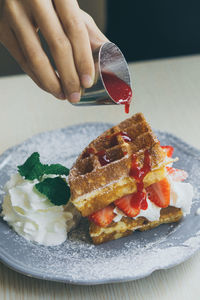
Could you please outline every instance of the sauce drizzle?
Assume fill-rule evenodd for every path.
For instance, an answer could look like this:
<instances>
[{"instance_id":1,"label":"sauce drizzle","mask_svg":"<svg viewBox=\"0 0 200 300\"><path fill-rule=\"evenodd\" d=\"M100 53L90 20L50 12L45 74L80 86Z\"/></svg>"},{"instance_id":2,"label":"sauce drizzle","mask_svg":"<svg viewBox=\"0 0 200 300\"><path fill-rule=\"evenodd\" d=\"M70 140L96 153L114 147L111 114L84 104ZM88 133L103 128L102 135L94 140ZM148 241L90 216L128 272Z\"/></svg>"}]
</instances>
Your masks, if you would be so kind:
<instances>
[{"instance_id":1,"label":"sauce drizzle","mask_svg":"<svg viewBox=\"0 0 200 300\"><path fill-rule=\"evenodd\" d=\"M146 192L144 189L144 183L143 181L146 175L150 172L151 168L151 165L149 152L147 149L144 153L144 163L142 168L139 168L138 164L136 160L136 155L133 154L133 158L131 167L130 174L128 174L136 180L137 190L137 192L133 194L132 193L131 205L132 207L137 209L139 208L145 210L148 208L148 204L146 200Z\"/></svg>"},{"instance_id":2,"label":"sauce drizzle","mask_svg":"<svg viewBox=\"0 0 200 300\"><path fill-rule=\"evenodd\" d=\"M121 104L125 105L125 113L129 113L130 101L131 103L132 95L132 91L129 85L118 77L112 73L106 72L102 72L102 76L104 83L105 86L108 92L112 98L117 104Z\"/></svg>"},{"instance_id":3,"label":"sauce drizzle","mask_svg":"<svg viewBox=\"0 0 200 300\"><path fill-rule=\"evenodd\" d=\"M91 154L97 155L100 163L102 167L103 166L108 164L112 161L111 160L107 155L106 151L105 150L101 150L97 152L92 148L87 148L85 152L82 157L83 159L87 157ZM132 140L125 132L121 131L119 132L118 132L113 135L107 135L106 138L110 139L111 137L111 142L112 144L112 139L114 139L117 135L121 135L124 141L127 142L127 143L132 141ZM124 157L127 153L128 152L124 152Z\"/></svg>"}]
</instances>

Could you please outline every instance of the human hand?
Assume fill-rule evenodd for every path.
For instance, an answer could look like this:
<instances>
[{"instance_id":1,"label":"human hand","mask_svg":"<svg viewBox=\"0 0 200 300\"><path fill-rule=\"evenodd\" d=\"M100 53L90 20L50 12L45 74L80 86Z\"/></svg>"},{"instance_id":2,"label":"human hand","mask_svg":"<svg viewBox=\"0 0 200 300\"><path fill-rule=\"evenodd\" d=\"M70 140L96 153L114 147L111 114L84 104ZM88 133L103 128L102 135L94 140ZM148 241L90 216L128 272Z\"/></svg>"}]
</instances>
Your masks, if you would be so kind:
<instances>
[{"instance_id":1,"label":"human hand","mask_svg":"<svg viewBox=\"0 0 200 300\"><path fill-rule=\"evenodd\" d=\"M39 87L60 99L67 99L71 102L78 102L80 98L81 87L86 88L92 86L94 78L94 64L92 55L92 51L108 40L98 28L93 20L90 16L80 9L76 0L15 0L0 0L0 42L5 46L21 67L34 81ZM47 42L56 66L57 71L55 71L41 45L38 34L39 29Z\"/></svg>"}]
</instances>

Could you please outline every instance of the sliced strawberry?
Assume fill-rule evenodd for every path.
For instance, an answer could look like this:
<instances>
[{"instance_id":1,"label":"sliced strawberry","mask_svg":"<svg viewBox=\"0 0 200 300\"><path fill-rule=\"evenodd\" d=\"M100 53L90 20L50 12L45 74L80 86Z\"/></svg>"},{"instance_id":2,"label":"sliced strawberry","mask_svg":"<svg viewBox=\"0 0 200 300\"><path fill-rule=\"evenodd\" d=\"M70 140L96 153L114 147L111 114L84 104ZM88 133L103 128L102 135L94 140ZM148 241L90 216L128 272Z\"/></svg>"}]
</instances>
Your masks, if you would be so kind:
<instances>
[{"instance_id":1,"label":"sliced strawberry","mask_svg":"<svg viewBox=\"0 0 200 300\"><path fill-rule=\"evenodd\" d=\"M88 217L90 221L94 222L97 225L101 227L106 227L111 223L113 219L116 215L113 211L115 205L111 204L106 207L92 214Z\"/></svg>"},{"instance_id":2,"label":"sliced strawberry","mask_svg":"<svg viewBox=\"0 0 200 300\"><path fill-rule=\"evenodd\" d=\"M188 176L187 172L183 170L170 167L166 167L166 169L168 173L174 182L175 181L184 181Z\"/></svg>"},{"instance_id":3,"label":"sliced strawberry","mask_svg":"<svg viewBox=\"0 0 200 300\"><path fill-rule=\"evenodd\" d=\"M119 199L118 199L114 202L117 207L124 212L127 216L132 217L133 217L137 216L140 212L140 206L136 207L135 207L132 205L133 201L133 194L129 194L131 195L127 195Z\"/></svg>"},{"instance_id":4,"label":"sliced strawberry","mask_svg":"<svg viewBox=\"0 0 200 300\"><path fill-rule=\"evenodd\" d=\"M164 179L158 182L153 184L150 186L146 188L146 190L148 194L149 199L158 206L161 207L165 207L169 206L170 200L170 185L168 180L166 179L168 178L164 178Z\"/></svg>"},{"instance_id":5,"label":"sliced strawberry","mask_svg":"<svg viewBox=\"0 0 200 300\"><path fill-rule=\"evenodd\" d=\"M168 157L172 157L174 150L175 149L171 146L161 146L161 147L166 153Z\"/></svg>"}]
</instances>

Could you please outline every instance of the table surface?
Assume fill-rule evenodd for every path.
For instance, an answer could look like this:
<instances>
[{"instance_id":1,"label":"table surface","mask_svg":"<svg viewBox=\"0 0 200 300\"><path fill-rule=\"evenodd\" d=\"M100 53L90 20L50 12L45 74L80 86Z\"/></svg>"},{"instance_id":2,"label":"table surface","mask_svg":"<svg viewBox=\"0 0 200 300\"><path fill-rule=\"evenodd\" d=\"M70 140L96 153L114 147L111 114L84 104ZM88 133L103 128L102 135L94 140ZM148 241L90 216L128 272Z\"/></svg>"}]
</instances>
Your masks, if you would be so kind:
<instances>
[{"instance_id":1,"label":"table surface","mask_svg":"<svg viewBox=\"0 0 200 300\"><path fill-rule=\"evenodd\" d=\"M176 135L192 145L200 149L200 56L190 56L178 58L142 62L130 64L134 93L133 103L129 114L142 111L153 128L167 131ZM131 282L96 286L77 286L40 280L26 277L11 270L0 263L0 299L21 299L49 299L115 299L151 299L155 300L176 299L199 299L200 291L199 277L200 273L200 253L198 253L189 260L169 270L156 271L149 277ZM98 121L118 123L127 117L121 106L88 107L74 107L66 101L59 101L42 91L25 75L0 78L0 154L10 147L21 142L37 133L79 123Z\"/></svg>"}]
</instances>

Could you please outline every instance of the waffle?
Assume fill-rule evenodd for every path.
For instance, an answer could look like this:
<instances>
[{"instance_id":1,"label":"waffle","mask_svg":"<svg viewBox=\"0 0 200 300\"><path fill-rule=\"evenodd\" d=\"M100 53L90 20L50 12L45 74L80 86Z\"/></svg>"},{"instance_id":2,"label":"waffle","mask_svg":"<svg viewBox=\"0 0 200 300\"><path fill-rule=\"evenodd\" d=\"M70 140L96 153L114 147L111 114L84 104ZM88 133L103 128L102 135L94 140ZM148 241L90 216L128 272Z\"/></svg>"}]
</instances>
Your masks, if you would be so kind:
<instances>
[{"instance_id":1,"label":"waffle","mask_svg":"<svg viewBox=\"0 0 200 300\"><path fill-rule=\"evenodd\" d=\"M144 186L146 187L156 182L161 180L166 176L164 167L166 155L160 146L159 142L152 132L151 128L144 118L143 114L139 113L126 120L106 131L89 144L83 151L78 158L70 171L69 177L69 181L71 192L71 201L81 213L83 216L87 216L105 207L117 199L125 195L136 192L137 189L135 179L129 176L132 160L132 154L136 155L139 166L142 166L144 161L144 153L147 149L151 158L151 170L144 179ZM109 163L103 166L98 154L103 152ZM123 137L124 132L131 139L127 142Z\"/></svg>"},{"instance_id":2,"label":"waffle","mask_svg":"<svg viewBox=\"0 0 200 300\"><path fill-rule=\"evenodd\" d=\"M177 208L170 206L166 208L162 208L160 212L160 219L157 221L149 221L145 218L143 217L139 217L135 219L130 218L128 217L124 217L118 222L117 223L113 222L107 227L106 228L100 227L96 225L93 223L90 224L90 235L92 238L94 244L100 244L105 242L123 237L132 234L132 232L136 230L145 231L151 229L160 225L160 224L167 223L177 222L178 221L182 218L183 214L180 208Z\"/></svg>"}]
</instances>

